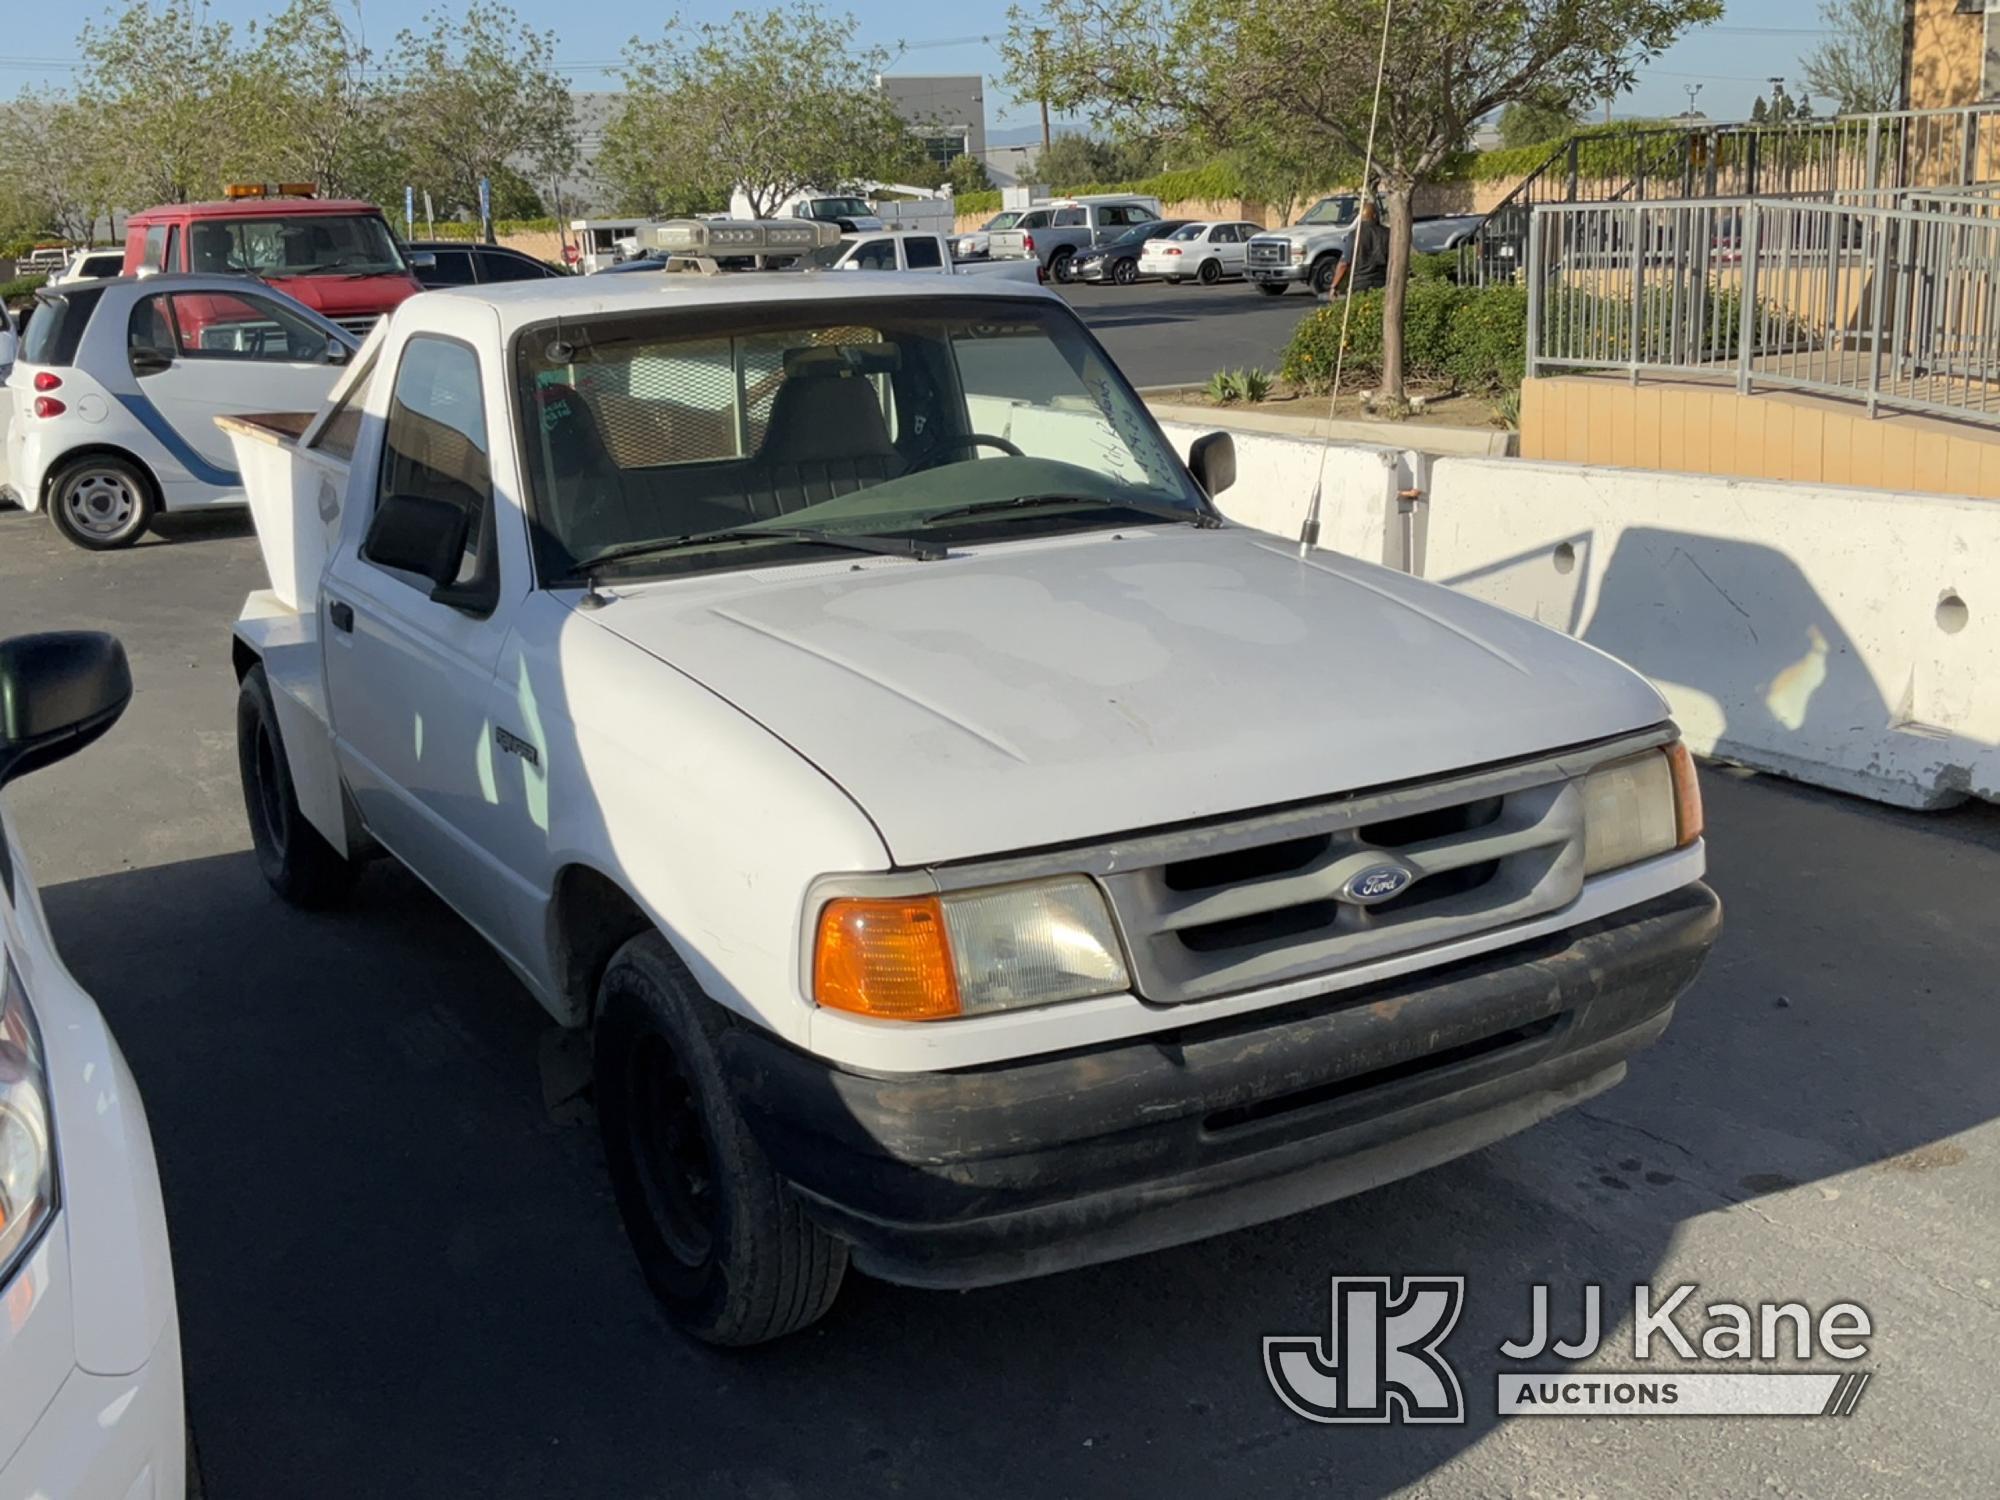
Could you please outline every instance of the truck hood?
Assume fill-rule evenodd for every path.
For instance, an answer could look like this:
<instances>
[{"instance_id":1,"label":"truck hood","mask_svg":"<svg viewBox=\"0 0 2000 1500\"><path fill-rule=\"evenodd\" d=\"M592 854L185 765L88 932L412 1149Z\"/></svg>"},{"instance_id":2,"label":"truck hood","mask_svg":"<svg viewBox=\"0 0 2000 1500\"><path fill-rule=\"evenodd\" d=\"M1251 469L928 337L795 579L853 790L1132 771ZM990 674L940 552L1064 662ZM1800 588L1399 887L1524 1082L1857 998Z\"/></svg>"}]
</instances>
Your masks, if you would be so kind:
<instances>
[{"instance_id":1,"label":"truck hood","mask_svg":"<svg viewBox=\"0 0 2000 1500\"><path fill-rule=\"evenodd\" d=\"M399 273L360 276L317 275L268 278L268 284L330 319L386 313L421 289L414 279Z\"/></svg>"},{"instance_id":2,"label":"truck hood","mask_svg":"<svg viewBox=\"0 0 2000 1500\"><path fill-rule=\"evenodd\" d=\"M1320 239L1346 238L1351 236L1354 226L1350 224L1345 226L1321 225L1294 225L1266 231L1252 237L1253 239L1267 239L1288 241L1294 244L1301 244Z\"/></svg>"},{"instance_id":3,"label":"truck hood","mask_svg":"<svg viewBox=\"0 0 2000 1500\"><path fill-rule=\"evenodd\" d=\"M1259 531L1173 528L988 545L933 563L813 564L638 586L586 618L691 676L781 737L845 790L876 824L898 865L920 865L1062 844L1337 794L1507 760L1649 727L1667 718L1667 705L1644 679L1595 649L1467 596L1329 552L1310 555Z\"/></svg>"}]
</instances>

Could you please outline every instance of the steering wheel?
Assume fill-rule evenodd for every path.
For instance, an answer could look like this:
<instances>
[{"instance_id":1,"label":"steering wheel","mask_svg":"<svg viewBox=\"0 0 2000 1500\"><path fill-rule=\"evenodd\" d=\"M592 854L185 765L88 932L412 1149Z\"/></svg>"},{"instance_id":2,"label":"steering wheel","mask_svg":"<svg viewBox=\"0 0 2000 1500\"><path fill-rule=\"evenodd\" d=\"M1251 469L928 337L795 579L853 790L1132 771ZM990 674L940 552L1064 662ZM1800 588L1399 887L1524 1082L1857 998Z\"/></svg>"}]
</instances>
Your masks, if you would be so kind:
<instances>
[{"instance_id":1,"label":"steering wheel","mask_svg":"<svg viewBox=\"0 0 2000 1500\"><path fill-rule=\"evenodd\" d=\"M983 446L995 447L1010 456L1021 457L1025 456L1018 446L1006 438L983 433L968 433L942 439L914 461L907 472L913 474L925 471L937 465L945 454Z\"/></svg>"}]
</instances>

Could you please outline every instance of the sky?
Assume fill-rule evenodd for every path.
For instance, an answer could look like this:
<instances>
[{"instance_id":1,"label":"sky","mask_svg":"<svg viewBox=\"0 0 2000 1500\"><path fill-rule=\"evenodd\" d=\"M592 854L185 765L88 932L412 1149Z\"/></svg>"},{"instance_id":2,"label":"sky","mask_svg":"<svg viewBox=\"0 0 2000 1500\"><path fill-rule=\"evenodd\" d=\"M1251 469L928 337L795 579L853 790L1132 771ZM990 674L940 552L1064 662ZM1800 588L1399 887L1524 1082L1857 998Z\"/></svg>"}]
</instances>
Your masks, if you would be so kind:
<instances>
[{"instance_id":1,"label":"sky","mask_svg":"<svg viewBox=\"0 0 2000 1500\"><path fill-rule=\"evenodd\" d=\"M1633 91L1613 105L1618 115L1667 115L1687 109L1687 86L1701 84L1696 107L1715 119L1746 119L1755 98L1779 75L1795 93L1800 60L1821 35L1816 0L1730 0L1723 20L1688 37L1643 69ZM828 0L828 9L851 8L859 20L862 43L883 46L894 56L888 71L906 73L982 73L988 78L987 113L990 131L1024 126L1038 119L1033 105L1012 100L999 77L998 39L1005 33L1006 0L968 0L947 9L929 0ZM526 22L556 31L558 61L578 91L615 87L614 67L626 40L641 28L639 7L577 5L574 0L510 0ZM13 36L23 55L0 54L0 98L25 85L62 85L77 59L76 33L94 9L95 0L71 6L38 7L33 29L14 28ZM360 0L365 35L380 50L399 29L416 21L433 0ZM212 16L239 26L280 9L266 0L209 0ZM684 0L683 13L693 19L719 19L753 0Z\"/></svg>"}]
</instances>

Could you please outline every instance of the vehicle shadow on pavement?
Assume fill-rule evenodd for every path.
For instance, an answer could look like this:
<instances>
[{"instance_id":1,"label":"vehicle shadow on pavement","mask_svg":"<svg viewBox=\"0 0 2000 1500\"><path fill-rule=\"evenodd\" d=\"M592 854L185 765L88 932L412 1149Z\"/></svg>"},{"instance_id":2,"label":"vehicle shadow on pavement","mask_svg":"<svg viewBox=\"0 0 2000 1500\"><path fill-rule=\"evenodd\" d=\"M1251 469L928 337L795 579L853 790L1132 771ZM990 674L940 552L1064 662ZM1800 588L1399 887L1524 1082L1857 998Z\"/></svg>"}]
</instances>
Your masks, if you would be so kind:
<instances>
[{"instance_id":1,"label":"vehicle shadow on pavement","mask_svg":"<svg viewBox=\"0 0 2000 1500\"><path fill-rule=\"evenodd\" d=\"M1954 1136L1993 1117L2000 932L1968 894L2000 885L2000 819L1988 809L1924 818L1730 773L1707 773L1714 881L1729 910L1723 941L1661 1044L1637 1058L1627 1083L1561 1119L1424 1175L1297 1218L1133 1260L970 1294L912 1292L854 1277L826 1321L781 1345L729 1355L685 1343L660 1320L627 1249L590 1129L551 1120L538 1073L549 1022L483 941L397 866L372 866L349 913L305 915L271 897L247 852L69 882L44 892L58 943L110 1019L143 1088L159 1152L175 1249L192 1415L213 1500L479 1493L500 1496L1020 1494L1160 1495L1289 1492L1317 1485L1370 1495L1417 1483L1493 1434L1497 1344L1526 1331L1526 1285L1552 1281L1558 1320L1573 1324L1579 1284L1602 1282L1613 1310L1678 1252L1673 1274L1722 1297L1870 1298L1883 1288L1830 1282L1796 1264L1807 1239L1898 1240L1907 1225L1873 1223L1867 1186L1952 1193ZM1262 1338L1326 1330L1329 1276L1424 1273L1467 1276L1467 1311L1446 1346L1468 1396L1464 1427L1316 1428L1281 1407L1261 1369ZM1762 1259L1709 1265L1675 1250L1693 1226L1740 1216ZM1821 1425L1732 1428L1735 1444L1787 1443L1786 1460L1812 1450ZM1595 1427L1551 1436L1579 1455L1556 1489L1593 1477ZM1845 1195L1793 1188L1843 1176Z\"/></svg>"},{"instance_id":2,"label":"vehicle shadow on pavement","mask_svg":"<svg viewBox=\"0 0 2000 1500\"><path fill-rule=\"evenodd\" d=\"M155 516L149 527L149 534L140 544L176 544L241 538L254 535L254 528L247 507L228 506L185 512L169 512Z\"/></svg>"}]
</instances>

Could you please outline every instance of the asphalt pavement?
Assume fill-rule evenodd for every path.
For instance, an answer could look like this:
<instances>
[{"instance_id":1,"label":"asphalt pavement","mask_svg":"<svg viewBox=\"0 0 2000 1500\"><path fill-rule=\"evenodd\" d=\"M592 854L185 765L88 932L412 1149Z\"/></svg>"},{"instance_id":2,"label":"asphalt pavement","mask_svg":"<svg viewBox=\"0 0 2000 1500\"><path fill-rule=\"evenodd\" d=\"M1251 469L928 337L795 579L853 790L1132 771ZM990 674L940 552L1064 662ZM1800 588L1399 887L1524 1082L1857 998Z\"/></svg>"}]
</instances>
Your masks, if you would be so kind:
<instances>
[{"instance_id":1,"label":"asphalt pavement","mask_svg":"<svg viewBox=\"0 0 2000 1500\"><path fill-rule=\"evenodd\" d=\"M59 626L115 629L131 650L138 693L122 725L86 753L8 789L10 809L68 963L101 1003L142 1085L158 1147L176 1259L190 1407L212 1500L419 1497L1133 1496L1421 1493L1440 1496L1992 1494L2000 1468L1988 1340L1996 1330L1994 1227L2000 1220L2000 924L2000 815L1985 807L1922 817L1726 770L1705 772L1714 880L1729 912L1722 942L1667 1035L1620 1087L1564 1117L1436 1171L1294 1219L1126 1262L970 1294L917 1293L853 1277L830 1317L801 1337L758 1351L724 1354L683 1342L658 1317L620 1232L591 1128L544 1103L543 1065L560 1034L483 943L405 872L373 866L348 912L307 916L278 902L255 871L236 782L228 624L262 568L240 517L194 517L124 555L88 556L58 541L43 518L0 511L0 635ZM1628 1368L1631 1286L1700 1282L1697 1299L1858 1301L1874 1318L1867 1396L1851 1418L1805 1420L1497 1419L1493 1394L1499 1342L1524 1333L1533 1281L1552 1283L1559 1328L1574 1328L1583 1283L1607 1286L1608 1369ZM1261 1370L1265 1335L1325 1332L1330 1276L1419 1273L1466 1276L1467 1310L1445 1346L1468 1395L1464 1426L1321 1427L1283 1409Z\"/></svg>"},{"instance_id":2,"label":"asphalt pavement","mask_svg":"<svg viewBox=\"0 0 2000 1500\"><path fill-rule=\"evenodd\" d=\"M1273 298L1240 281L1224 281L1212 286L1147 282L1127 287L1078 284L1058 288L1117 360L1129 379L1138 387L1204 383L1218 369L1260 367L1275 373L1297 322L1319 304L1308 292L1297 289Z\"/></svg>"}]
</instances>

